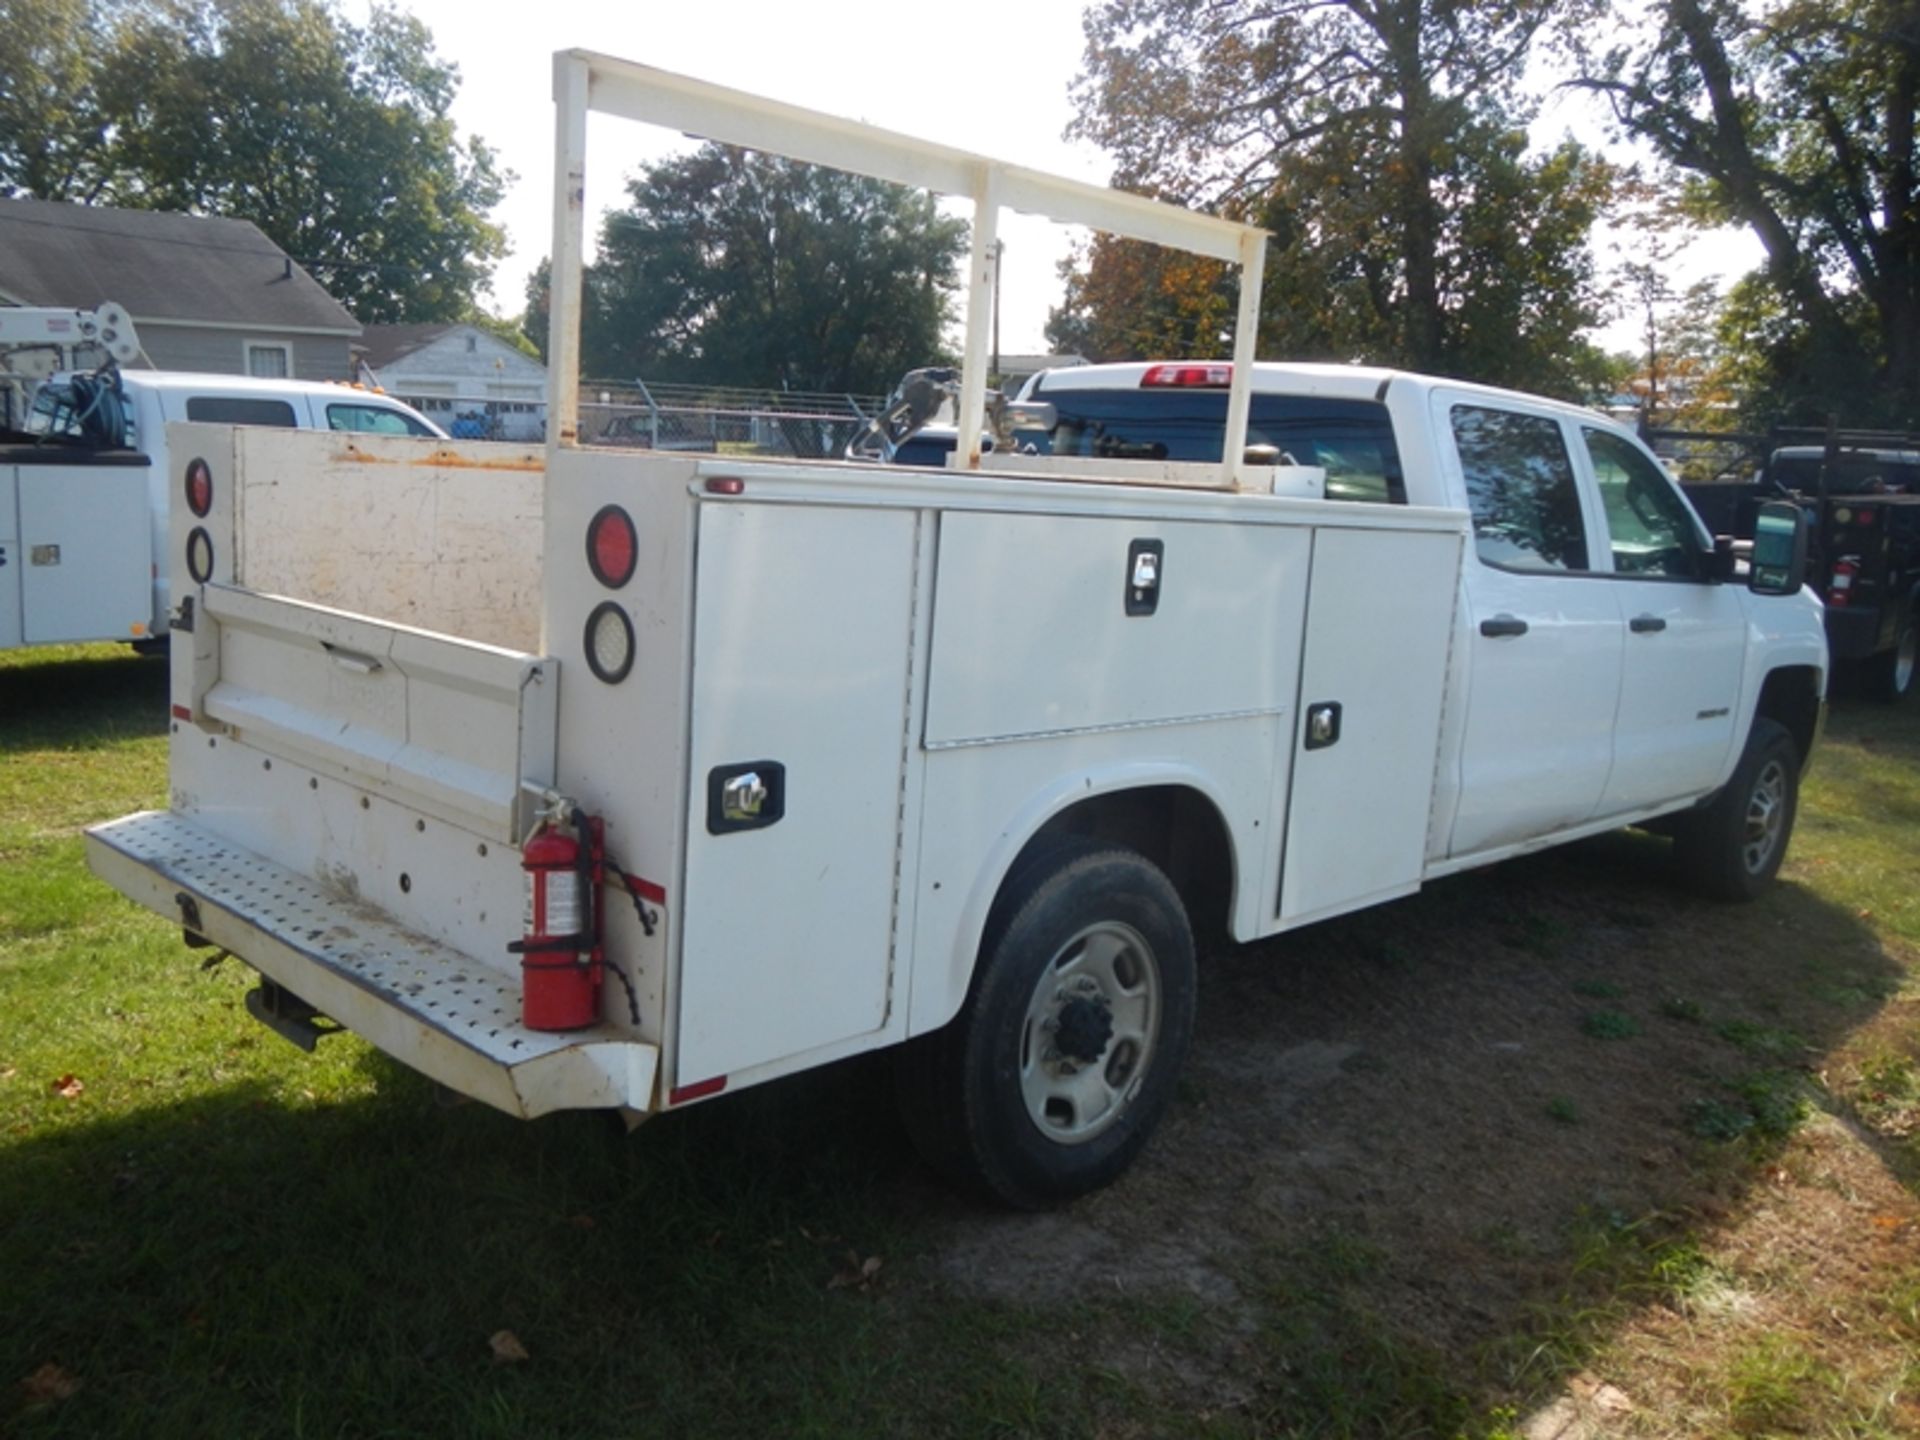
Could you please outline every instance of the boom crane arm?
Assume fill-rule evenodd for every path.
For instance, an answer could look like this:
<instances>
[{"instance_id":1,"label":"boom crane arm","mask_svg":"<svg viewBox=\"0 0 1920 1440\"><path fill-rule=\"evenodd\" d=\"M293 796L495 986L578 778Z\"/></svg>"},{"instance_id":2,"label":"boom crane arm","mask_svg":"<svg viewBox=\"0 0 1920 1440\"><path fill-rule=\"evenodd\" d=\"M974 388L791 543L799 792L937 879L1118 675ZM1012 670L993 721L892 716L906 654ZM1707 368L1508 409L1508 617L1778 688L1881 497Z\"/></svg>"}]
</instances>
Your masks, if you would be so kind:
<instances>
[{"instance_id":1,"label":"boom crane arm","mask_svg":"<svg viewBox=\"0 0 1920 1440\"><path fill-rule=\"evenodd\" d=\"M75 348L100 347L114 362L124 364L135 359L142 352L135 327L123 305L107 301L94 309L0 306L0 373L43 377L65 366Z\"/></svg>"}]
</instances>

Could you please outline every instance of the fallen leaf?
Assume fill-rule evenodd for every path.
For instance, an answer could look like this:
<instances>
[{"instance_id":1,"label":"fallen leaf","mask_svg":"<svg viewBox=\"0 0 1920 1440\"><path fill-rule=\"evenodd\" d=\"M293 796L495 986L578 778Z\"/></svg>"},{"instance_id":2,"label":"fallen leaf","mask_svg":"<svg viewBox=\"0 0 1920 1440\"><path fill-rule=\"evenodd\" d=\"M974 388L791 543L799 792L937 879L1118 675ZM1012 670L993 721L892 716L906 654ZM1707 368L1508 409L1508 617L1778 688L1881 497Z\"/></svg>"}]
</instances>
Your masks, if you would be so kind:
<instances>
[{"instance_id":1,"label":"fallen leaf","mask_svg":"<svg viewBox=\"0 0 1920 1440\"><path fill-rule=\"evenodd\" d=\"M489 1344L494 1364L513 1364L525 1362L530 1359L529 1353L512 1331L503 1329L490 1336Z\"/></svg>"},{"instance_id":2,"label":"fallen leaf","mask_svg":"<svg viewBox=\"0 0 1920 1440\"><path fill-rule=\"evenodd\" d=\"M870 1256L862 1261L855 1251L847 1251L845 1266L828 1281L828 1289L864 1288L870 1284L882 1267L883 1262L880 1256Z\"/></svg>"},{"instance_id":3,"label":"fallen leaf","mask_svg":"<svg viewBox=\"0 0 1920 1440\"><path fill-rule=\"evenodd\" d=\"M73 1397L81 1387L81 1381L57 1364L49 1362L41 1366L32 1374L20 1382L20 1389L27 1405L44 1405L61 1402Z\"/></svg>"},{"instance_id":4,"label":"fallen leaf","mask_svg":"<svg viewBox=\"0 0 1920 1440\"><path fill-rule=\"evenodd\" d=\"M65 1074L52 1083L52 1091L63 1099L75 1099L85 1090L84 1083L75 1075Z\"/></svg>"},{"instance_id":5,"label":"fallen leaf","mask_svg":"<svg viewBox=\"0 0 1920 1440\"><path fill-rule=\"evenodd\" d=\"M9 1080L15 1077L17 1073L17 1068L13 1066L0 1067L0 1081Z\"/></svg>"},{"instance_id":6,"label":"fallen leaf","mask_svg":"<svg viewBox=\"0 0 1920 1440\"><path fill-rule=\"evenodd\" d=\"M1903 1216L1887 1214L1872 1216L1872 1224L1877 1228L1887 1231L1896 1231L1905 1227L1908 1222Z\"/></svg>"}]
</instances>

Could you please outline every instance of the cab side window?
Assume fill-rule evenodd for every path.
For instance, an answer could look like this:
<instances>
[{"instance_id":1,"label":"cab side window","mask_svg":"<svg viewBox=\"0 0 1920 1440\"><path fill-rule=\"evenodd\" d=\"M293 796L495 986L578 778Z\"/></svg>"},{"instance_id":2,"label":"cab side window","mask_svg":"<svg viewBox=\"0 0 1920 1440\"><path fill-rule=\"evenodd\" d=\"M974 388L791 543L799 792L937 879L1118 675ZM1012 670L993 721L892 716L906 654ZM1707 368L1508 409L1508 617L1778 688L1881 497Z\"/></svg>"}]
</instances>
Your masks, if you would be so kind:
<instances>
[{"instance_id":1,"label":"cab side window","mask_svg":"<svg viewBox=\"0 0 1920 1440\"><path fill-rule=\"evenodd\" d=\"M326 408L329 428L336 431L405 435L431 435L431 431L401 412L371 405L348 403L329 403Z\"/></svg>"},{"instance_id":2,"label":"cab side window","mask_svg":"<svg viewBox=\"0 0 1920 1440\"><path fill-rule=\"evenodd\" d=\"M1559 423L1551 418L1479 406L1460 405L1451 409L1451 422L1466 482L1477 552L1483 562L1508 570L1562 573L1588 570L1589 550L1574 471Z\"/></svg>"},{"instance_id":3,"label":"cab side window","mask_svg":"<svg viewBox=\"0 0 1920 1440\"><path fill-rule=\"evenodd\" d=\"M1703 579L1704 556L1689 507L1653 462L1625 439L1607 432L1585 427L1583 437L1597 479L1608 526L1614 570L1620 575L1695 580Z\"/></svg>"}]
</instances>

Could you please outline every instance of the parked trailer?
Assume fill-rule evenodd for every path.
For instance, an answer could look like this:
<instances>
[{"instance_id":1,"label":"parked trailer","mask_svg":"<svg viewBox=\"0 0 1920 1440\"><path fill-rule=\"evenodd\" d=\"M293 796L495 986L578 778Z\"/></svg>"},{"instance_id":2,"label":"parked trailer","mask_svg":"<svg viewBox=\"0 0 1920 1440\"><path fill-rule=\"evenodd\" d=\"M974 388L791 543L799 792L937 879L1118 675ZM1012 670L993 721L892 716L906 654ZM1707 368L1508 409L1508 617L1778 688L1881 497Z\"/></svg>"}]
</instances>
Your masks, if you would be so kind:
<instances>
[{"instance_id":1,"label":"parked trailer","mask_svg":"<svg viewBox=\"0 0 1920 1440\"><path fill-rule=\"evenodd\" d=\"M254 1012L306 1045L325 1016L448 1086L522 1117L579 1107L652 1115L859 1052L895 1046L911 1126L934 1163L1018 1206L1054 1203L1115 1179L1163 1113L1191 1037L1199 941L1255 939L1415 891L1429 879L1616 826L1665 817L1691 873L1716 894L1755 895L1779 868L1822 704L1826 658L1817 604L1799 586L1799 512L1768 513L1746 584L1736 584L1672 484L1628 432L1591 413L1512 393L1352 367L1255 366L1250 349L1261 232L577 51L558 55L553 438L542 467L491 469L404 439L371 439L349 454L270 432L176 426L171 453L206 465L211 488L169 522L176 591L169 807L91 829L89 863L120 890L261 972ZM1056 388L1054 455L981 454L975 425L949 471L586 449L574 444L582 163L588 96L596 109L976 198L963 416L981 415L993 218L1002 202L1247 264L1236 361L1081 371ZM1212 459L1111 458L1082 421L1140 407L1221 437Z\"/></svg>"}]
</instances>

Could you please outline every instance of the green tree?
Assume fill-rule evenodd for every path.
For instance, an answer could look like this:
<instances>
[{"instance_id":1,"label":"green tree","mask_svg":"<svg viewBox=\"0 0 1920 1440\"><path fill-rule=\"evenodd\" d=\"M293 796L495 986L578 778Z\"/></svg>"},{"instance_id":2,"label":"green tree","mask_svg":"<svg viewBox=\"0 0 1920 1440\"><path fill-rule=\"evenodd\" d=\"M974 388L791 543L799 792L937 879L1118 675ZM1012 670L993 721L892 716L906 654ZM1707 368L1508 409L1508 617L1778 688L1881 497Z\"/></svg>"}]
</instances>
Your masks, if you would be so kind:
<instances>
[{"instance_id":1,"label":"green tree","mask_svg":"<svg viewBox=\"0 0 1920 1440\"><path fill-rule=\"evenodd\" d=\"M1527 156L1517 81L1529 46L1561 0L1503 0L1470 6L1431 0L1105 0L1090 12L1074 133L1103 145L1116 157L1118 183L1249 218L1275 232L1263 305L1262 350L1303 358L1360 359L1580 393L1591 383L1598 357L1576 334L1598 318L1586 232L1612 185L1608 168L1573 144L1540 158Z\"/></svg>"},{"instance_id":2,"label":"green tree","mask_svg":"<svg viewBox=\"0 0 1920 1440\"><path fill-rule=\"evenodd\" d=\"M605 217L598 258L587 276L582 345L586 370L599 375L668 374L688 382L837 391L886 391L906 369L939 361L967 232L964 222L941 215L931 197L902 187L709 143L690 155L655 164L629 183L629 206ZM530 311L545 308L530 286Z\"/></svg>"},{"instance_id":3,"label":"green tree","mask_svg":"<svg viewBox=\"0 0 1920 1440\"><path fill-rule=\"evenodd\" d=\"M466 318L505 246L502 231L487 218L506 182L486 144L460 135L448 113L458 84L457 69L437 56L425 26L390 6L376 3L364 27L347 22L329 0L20 0L73 38L5 41L26 47L31 87L8 85L6 105L22 109L57 93L67 108L44 115L36 127L0 130L0 184L15 193L248 219L308 268L365 323Z\"/></svg>"},{"instance_id":4,"label":"green tree","mask_svg":"<svg viewBox=\"0 0 1920 1440\"><path fill-rule=\"evenodd\" d=\"M101 109L95 87L105 45L94 0L10 0L0 19L0 195L83 201L94 200L107 179L105 156L109 146L109 124Z\"/></svg>"},{"instance_id":5,"label":"green tree","mask_svg":"<svg viewBox=\"0 0 1920 1440\"><path fill-rule=\"evenodd\" d=\"M1737 295L1731 337L1748 348L1736 365L1756 391L1746 398L1749 419L1816 419L1832 409L1854 419L1920 423L1920 184L1916 184L1915 121L1920 85L1920 5L1904 0L1653 0L1617 45L1584 47L1581 84L1607 98L1623 130L1650 143L1679 185L1678 206L1697 221L1746 225L1759 238L1767 258L1757 281L1774 294L1770 304L1749 289Z\"/></svg>"}]
</instances>

